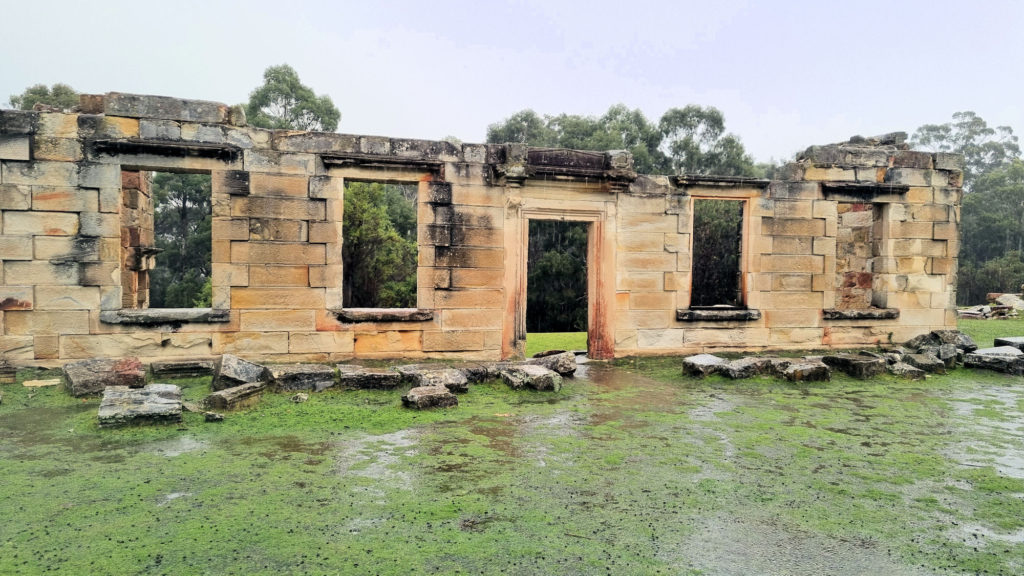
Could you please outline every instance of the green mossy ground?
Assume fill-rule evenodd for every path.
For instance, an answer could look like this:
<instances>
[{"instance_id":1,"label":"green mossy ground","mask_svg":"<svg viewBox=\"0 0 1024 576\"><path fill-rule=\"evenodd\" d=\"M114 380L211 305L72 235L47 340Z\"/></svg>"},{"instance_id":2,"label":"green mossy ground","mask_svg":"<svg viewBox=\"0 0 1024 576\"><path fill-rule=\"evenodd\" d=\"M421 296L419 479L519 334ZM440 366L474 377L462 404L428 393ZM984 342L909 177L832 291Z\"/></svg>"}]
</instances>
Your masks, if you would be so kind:
<instances>
[{"instance_id":1,"label":"green mossy ground","mask_svg":"<svg viewBox=\"0 0 1024 576\"><path fill-rule=\"evenodd\" d=\"M696 574L785 572L847 574L1019 573L1024 570L1024 380L1020 378L964 369L916 383L884 377L867 382L837 376L832 382L798 386L767 378L736 382L713 378L702 381L681 377L678 359L629 359L612 366L594 365L556 394L512 391L498 382L474 386L455 409L427 412L401 409L398 392L323 392L298 405L282 394L266 394L257 407L212 424L191 413L180 426L99 430L96 423L97 398L75 399L54 388L0 387L0 574ZM209 393L208 378L177 381L190 401ZM26 370L19 379L39 377Z\"/></svg>"}]
</instances>

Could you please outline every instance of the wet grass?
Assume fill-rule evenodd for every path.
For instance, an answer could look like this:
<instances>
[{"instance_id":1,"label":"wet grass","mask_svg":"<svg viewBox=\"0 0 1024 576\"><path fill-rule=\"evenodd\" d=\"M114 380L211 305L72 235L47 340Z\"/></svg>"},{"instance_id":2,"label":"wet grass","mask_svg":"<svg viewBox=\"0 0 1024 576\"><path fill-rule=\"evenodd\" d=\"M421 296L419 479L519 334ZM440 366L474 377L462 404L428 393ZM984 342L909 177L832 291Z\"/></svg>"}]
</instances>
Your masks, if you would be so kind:
<instances>
[{"instance_id":1,"label":"wet grass","mask_svg":"<svg viewBox=\"0 0 1024 576\"><path fill-rule=\"evenodd\" d=\"M839 377L828 383L796 386L766 377L740 382L683 378L678 359L630 359L612 366L592 365L555 395L513 391L496 382L474 386L455 409L421 413L402 409L397 392L323 392L298 405L285 395L267 394L254 410L229 414L223 423L205 423L200 415L187 414L181 426L99 430L96 425L97 399L76 400L53 388L0 387L0 574L822 574L1016 574L1024 567L1024 379L964 369L918 383L886 378L865 382ZM208 378L176 381L193 402L209 392Z\"/></svg>"},{"instance_id":2,"label":"wet grass","mask_svg":"<svg viewBox=\"0 0 1024 576\"><path fill-rule=\"evenodd\" d=\"M528 357L540 352L550 350L587 350L587 332L575 332L573 333L529 333L526 340L525 355Z\"/></svg>"},{"instance_id":3,"label":"wet grass","mask_svg":"<svg viewBox=\"0 0 1024 576\"><path fill-rule=\"evenodd\" d=\"M978 345L983 348L993 346L993 338L1024 335L1024 315L1014 318L981 320L963 319L959 321L960 329L971 335Z\"/></svg>"}]
</instances>

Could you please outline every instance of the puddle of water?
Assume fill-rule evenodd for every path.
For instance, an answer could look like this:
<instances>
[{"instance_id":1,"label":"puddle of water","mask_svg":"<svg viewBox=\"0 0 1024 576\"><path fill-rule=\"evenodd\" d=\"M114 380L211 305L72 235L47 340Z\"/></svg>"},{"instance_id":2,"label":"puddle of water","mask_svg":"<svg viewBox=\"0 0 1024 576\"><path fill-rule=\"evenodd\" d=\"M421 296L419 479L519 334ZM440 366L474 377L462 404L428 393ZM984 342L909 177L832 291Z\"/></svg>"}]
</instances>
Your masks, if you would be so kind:
<instances>
[{"instance_id":1,"label":"puddle of water","mask_svg":"<svg viewBox=\"0 0 1024 576\"><path fill-rule=\"evenodd\" d=\"M162 507L180 498L193 495L189 492L172 492L164 495L158 500L157 505L158 507Z\"/></svg>"},{"instance_id":2,"label":"puddle of water","mask_svg":"<svg viewBox=\"0 0 1024 576\"><path fill-rule=\"evenodd\" d=\"M415 454L419 440L420 432L415 429L405 429L393 433L377 435L364 435L344 441L338 448L336 456L337 464L335 470L337 474L367 478L386 483L389 487L412 491L415 486L412 470L401 470L398 465L403 456L411 456ZM364 491L383 496L384 492L381 488L367 487Z\"/></svg>"},{"instance_id":3,"label":"puddle of water","mask_svg":"<svg viewBox=\"0 0 1024 576\"><path fill-rule=\"evenodd\" d=\"M207 444L205 441L201 441L186 435L181 436L147 444L140 447L138 451L161 455L170 458L205 448Z\"/></svg>"}]
</instances>

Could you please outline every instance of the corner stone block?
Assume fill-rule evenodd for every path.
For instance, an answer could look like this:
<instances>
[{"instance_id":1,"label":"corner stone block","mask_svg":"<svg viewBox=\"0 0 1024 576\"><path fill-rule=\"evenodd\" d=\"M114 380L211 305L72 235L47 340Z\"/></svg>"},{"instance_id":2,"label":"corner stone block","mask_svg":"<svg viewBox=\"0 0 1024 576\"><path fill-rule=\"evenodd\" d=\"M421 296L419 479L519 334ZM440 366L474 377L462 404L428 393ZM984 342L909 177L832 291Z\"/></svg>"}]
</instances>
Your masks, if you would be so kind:
<instances>
[{"instance_id":1,"label":"corner stone block","mask_svg":"<svg viewBox=\"0 0 1024 576\"><path fill-rule=\"evenodd\" d=\"M940 152L934 154L934 168L938 170L963 171L964 157L959 154Z\"/></svg>"},{"instance_id":2,"label":"corner stone block","mask_svg":"<svg viewBox=\"0 0 1024 576\"><path fill-rule=\"evenodd\" d=\"M308 197L318 199L337 199L343 197L342 184L343 180L339 178L334 178L327 176L313 176L309 178L308 189Z\"/></svg>"},{"instance_id":3,"label":"corner stone block","mask_svg":"<svg viewBox=\"0 0 1024 576\"><path fill-rule=\"evenodd\" d=\"M119 188L121 185L121 172L118 165L108 164L82 163L79 169L79 186L87 188Z\"/></svg>"}]
</instances>

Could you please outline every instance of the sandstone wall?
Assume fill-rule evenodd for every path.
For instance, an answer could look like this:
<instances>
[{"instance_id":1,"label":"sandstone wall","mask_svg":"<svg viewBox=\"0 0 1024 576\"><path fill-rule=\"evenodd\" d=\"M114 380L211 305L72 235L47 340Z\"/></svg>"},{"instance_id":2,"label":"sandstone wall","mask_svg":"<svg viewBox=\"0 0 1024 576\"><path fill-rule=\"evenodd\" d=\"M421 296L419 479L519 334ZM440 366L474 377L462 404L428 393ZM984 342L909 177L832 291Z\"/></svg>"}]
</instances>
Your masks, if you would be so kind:
<instances>
[{"instance_id":1,"label":"sandstone wall","mask_svg":"<svg viewBox=\"0 0 1024 576\"><path fill-rule=\"evenodd\" d=\"M724 349L843 347L902 341L922 332L956 325L953 311L962 171L959 156L908 151L899 136L810 148L778 182L724 178L637 176L627 154L534 149L518 145L478 145L338 134L262 130L246 126L241 110L216 103L114 93L86 97L74 113L0 111L0 353L14 363L44 364L94 356L191 357L231 353L272 361L320 361L399 356L492 359L519 354L525 332L526 235L530 219L563 219L589 222L589 348L598 357ZM348 179L417 184L419 253L416 310L342 310L343 182ZM146 271L152 268L152 204L145 175L148 170L203 172L212 176L212 309L149 310ZM731 198L744 204L740 274L744 307L690 310L693 245L692 214L694 198Z\"/></svg>"}]
</instances>

